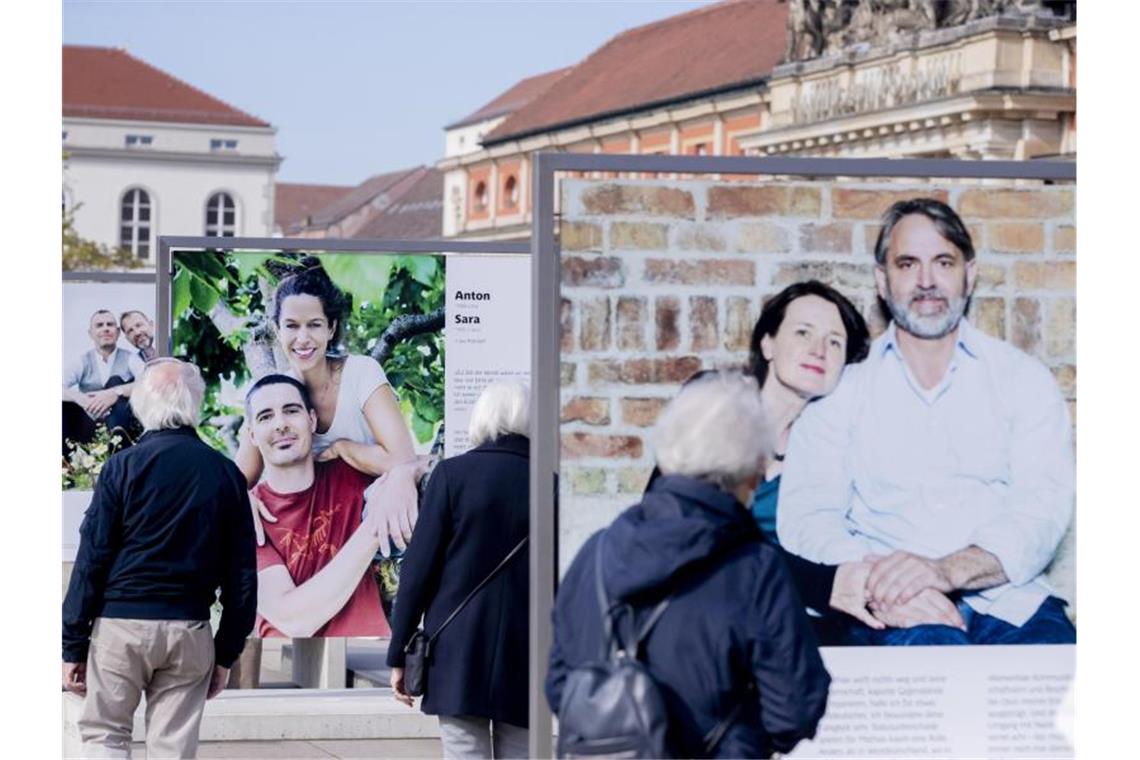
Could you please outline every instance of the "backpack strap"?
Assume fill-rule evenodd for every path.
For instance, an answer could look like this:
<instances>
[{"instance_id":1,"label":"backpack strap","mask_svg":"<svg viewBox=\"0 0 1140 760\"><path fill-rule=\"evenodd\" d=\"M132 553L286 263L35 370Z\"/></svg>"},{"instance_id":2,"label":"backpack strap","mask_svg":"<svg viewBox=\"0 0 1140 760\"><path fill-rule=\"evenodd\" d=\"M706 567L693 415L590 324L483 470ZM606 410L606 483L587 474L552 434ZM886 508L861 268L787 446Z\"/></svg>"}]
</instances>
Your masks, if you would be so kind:
<instances>
[{"instance_id":1,"label":"backpack strap","mask_svg":"<svg viewBox=\"0 0 1140 760\"><path fill-rule=\"evenodd\" d=\"M595 584L603 630L601 660L607 660L614 646L614 630L611 612L612 607L604 586L602 567L602 548L607 534L603 530L595 546Z\"/></svg>"},{"instance_id":2,"label":"backpack strap","mask_svg":"<svg viewBox=\"0 0 1140 760\"><path fill-rule=\"evenodd\" d=\"M670 602L670 598L666 597L659 602L653 610L642 626L636 637L633 648L633 653L635 657L640 658L642 645L647 637L650 630L659 619Z\"/></svg>"},{"instance_id":3,"label":"backpack strap","mask_svg":"<svg viewBox=\"0 0 1140 760\"><path fill-rule=\"evenodd\" d=\"M604 630L603 650L602 655L603 659L608 657L614 644L615 631L612 613L617 605L611 602L604 587L602 567L602 547L607 534L603 531L596 545L595 554L595 584ZM641 648L650 631L663 614L670 601L667 597L658 603L634 637L630 653L635 657L640 657ZM618 635L616 644L620 648L624 648L625 644L622 636ZM629 604L621 606L628 608L632 619L633 608Z\"/></svg>"}]
</instances>

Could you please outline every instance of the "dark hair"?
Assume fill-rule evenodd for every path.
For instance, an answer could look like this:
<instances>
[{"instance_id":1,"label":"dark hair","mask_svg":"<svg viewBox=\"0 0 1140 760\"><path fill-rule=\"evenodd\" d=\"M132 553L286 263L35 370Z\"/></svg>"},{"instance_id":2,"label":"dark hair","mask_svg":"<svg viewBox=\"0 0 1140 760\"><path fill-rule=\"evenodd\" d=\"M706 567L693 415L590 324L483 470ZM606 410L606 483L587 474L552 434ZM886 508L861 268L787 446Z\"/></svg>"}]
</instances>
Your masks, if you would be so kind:
<instances>
[{"instance_id":1,"label":"dark hair","mask_svg":"<svg viewBox=\"0 0 1140 760\"><path fill-rule=\"evenodd\" d=\"M753 330L750 345L749 370L762 387L765 380L769 363L762 353L761 342L765 336L775 336L784 320L788 306L794 301L804 296L813 295L820 297L836 306L847 334L845 364L855 363L863 360L869 352L870 336L864 318L847 298L833 288L817 280L810 280L790 285L767 301L764 306Z\"/></svg>"},{"instance_id":2,"label":"dark hair","mask_svg":"<svg viewBox=\"0 0 1140 760\"><path fill-rule=\"evenodd\" d=\"M132 314L136 314L140 315L143 319L147 321L151 321L146 314L141 311L136 309L124 311L119 317L120 326L125 319Z\"/></svg>"},{"instance_id":3,"label":"dark hair","mask_svg":"<svg viewBox=\"0 0 1140 760\"><path fill-rule=\"evenodd\" d=\"M330 349L340 344L344 330L344 314L350 310L350 303L348 298L331 280L317 258L309 256L300 260L301 270L284 278L279 283L274 296L274 308L273 321L275 326L280 326L281 305L286 297L297 295L309 295L319 299L325 316L331 325L335 322L335 329L329 345Z\"/></svg>"},{"instance_id":4,"label":"dark hair","mask_svg":"<svg viewBox=\"0 0 1140 760\"><path fill-rule=\"evenodd\" d=\"M258 390L273 384L286 384L295 387L298 391L306 410L313 411L315 407L312 401L311 396L306 386L301 382L292 377L281 374L274 373L262 376L248 390L245 397L245 411L247 423L252 416L251 399Z\"/></svg>"},{"instance_id":5,"label":"dark hair","mask_svg":"<svg viewBox=\"0 0 1140 760\"><path fill-rule=\"evenodd\" d=\"M962 253L965 260L970 261L975 258L975 251L970 234L961 219L951 207L940 201L932 198L916 198L894 203L882 216L882 226L875 245L874 254L876 263L881 266L885 265L890 238L897 223L906 216L913 214L921 214L933 223L941 236L956 246Z\"/></svg>"}]
</instances>

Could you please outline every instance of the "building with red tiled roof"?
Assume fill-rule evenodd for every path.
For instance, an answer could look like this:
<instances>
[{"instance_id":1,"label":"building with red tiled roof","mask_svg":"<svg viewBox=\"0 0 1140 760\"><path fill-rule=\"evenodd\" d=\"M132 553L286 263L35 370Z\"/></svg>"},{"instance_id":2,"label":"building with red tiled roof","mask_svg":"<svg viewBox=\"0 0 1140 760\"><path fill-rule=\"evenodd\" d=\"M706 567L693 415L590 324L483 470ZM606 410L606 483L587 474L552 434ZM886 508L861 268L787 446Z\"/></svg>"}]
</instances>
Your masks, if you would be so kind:
<instances>
[{"instance_id":1,"label":"building with red tiled roof","mask_svg":"<svg viewBox=\"0 0 1140 760\"><path fill-rule=\"evenodd\" d=\"M497 118L509 116L528 105L537 97L543 94L556 82L573 68L565 67L523 79L501 94L469 115L445 127L447 130Z\"/></svg>"},{"instance_id":2,"label":"building with red tiled roof","mask_svg":"<svg viewBox=\"0 0 1140 760\"><path fill-rule=\"evenodd\" d=\"M530 236L529 164L534 151L625 154L1008 158L1072 156L1075 151L1075 1L1049 0L1020 10L1009 4L937 4L929 12L901 6L870 13L869 3L832 3L823 7L800 0L726 0L625 31L545 83L545 89L482 132L479 148L449 152L437 165L445 175L444 235L483 239L516 239ZM509 90L486 107L509 98Z\"/></svg>"},{"instance_id":3,"label":"building with red tiled roof","mask_svg":"<svg viewBox=\"0 0 1140 760\"><path fill-rule=\"evenodd\" d=\"M787 4L778 0L716 3L623 32L548 83L546 89L498 123L482 137L480 150L445 157L437 166L446 172L444 234L488 238L517 238L529 235L529 154L536 150L562 150L593 153L738 154L737 136L759 128L765 79L783 55Z\"/></svg>"},{"instance_id":4,"label":"building with red tiled roof","mask_svg":"<svg viewBox=\"0 0 1140 760\"><path fill-rule=\"evenodd\" d=\"M761 86L784 52L787 3L776 0L754 0L703 7L623 32L584 59L544 93L518 110L486 136L483 145L490 146L508 140L637 112L657 106L743 88Z\"/></svg>"},{"instance_id":5,"label":"building with red tiled roof","mask_svg":"<svg viewBox=\"0 0 1140 760\"><path fill-rule=\"evenodd\" d=\"M287 235L289 230L311 224L313 215L353 190L353 186L346 186L277 182L275 186L275 197L274 208L275 212L274 229L275 234Z\"/></svg>"},{"instance_id":6,"label":"building with red tiled roof","mask_svg":"<svg viewBox=\"0 0 1140 760\"><path fill-rule=\"evenodd\" d=\"M63 113L65 117L75 117L157 122L189 123L254 127L270 127L269 123L242 111L133 56L124 49L69 45L63 47Z\"/></svg>"},{"instance_id":7,"label":"building with red tiled roof","mask_svg":"<svg viewBox=\"0 0 1140 760\"><path fill-rule=\"evenodd\" d=\"M443 202L443 173L432 167L425 167L426 171L420 173L401 195L372 217L353 237L362 238L396 240L416 240L437 239L441 237Z\"/></svg>"},{"instance_id":8,"label":"building with red tiled roof","mask_svg":"<svg viewBox=\"0 0 1140 760\"><path fill-rule=\"evenodd\" d=\"M123 49L74 45L62 49L63 87L64 208L71 213L79 236L113 247L124 247L147 263L153 263L159 235L218 236L269 236L273 229L274 174L282 159L275 149L276 129L263 119L247 113L138 58Z\"/></svg>"},{"instance_id":9,"label":"building with red tiled roof","mask_svg":"<svg viewBox=\"0 0 1140 760\"><path fill-rule=\"evenodd\" d=\"M419 167L376 175L353 187L333 189L325 186L331 199L323 205L306 211L304 216L291 220L282 218L278 225L281 234L291 237L417 239L439 238L442 218L442 172L430 167ZM288 195L306 196L308 202L320 194L310 190L322 186L289 186Z\"/></svg>"}]
</instances>

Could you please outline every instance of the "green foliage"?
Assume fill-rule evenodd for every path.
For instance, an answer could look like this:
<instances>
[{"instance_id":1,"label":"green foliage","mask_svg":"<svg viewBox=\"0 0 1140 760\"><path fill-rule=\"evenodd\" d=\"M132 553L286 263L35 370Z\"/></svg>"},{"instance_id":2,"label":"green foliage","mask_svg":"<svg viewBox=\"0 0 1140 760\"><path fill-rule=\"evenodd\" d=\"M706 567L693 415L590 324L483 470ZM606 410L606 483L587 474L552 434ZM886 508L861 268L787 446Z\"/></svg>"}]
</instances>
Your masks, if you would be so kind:
<instances>
[{"instance_id":1,"label":"green foliage","mask_svg":"<svg viewBox=\"0 0 1140 760\"><path fill-rule=\"evenodd\" d=\"M81 271L135 269L146 265L145 261L132 254L125 248L110 249L105 245L82 239L75 230L73 215L78 206L73 209L64 212L62 220L62 254L61 265L63 271Z\"/></svg>"},{"instance_id":2,"label":"green foliage","mask_svg":"<svg viewBox=\"0 0 1140 760\"><path fill-rule=\"evenodd\" d=\"M223 379L239 387L251 378L244 350L258 341L270 341L267 295L277 286L282 265L296 265L302 254L260 251L202 252L175 255L172 288L174 353L200 366L207 383L206 407L203 419L231 417L242 410L222 404L219 393ZM406 314L427 314L443 306L445 282L441 257L427 256L325 254L318 256L331 280L352 297L352 310L345 322L345 348L349 353L370 354L392 320ZM383 367L398 396L413 434L422 444L430 440L443 417L443 342L441 332L420 335L397 344ZM226 449L225 436L213 424L201 430L204 437L220 449Z\"/></svg>"},{"instance_id":3,"label":"green foliage","mask_svg":"<svg viewBox=\"0 0 1140 760\"><path fill-rule=\"evenodd\" d=\"M389 279L381 300L366 302L355 308L345 333L346 347L350 353L370 353L380 336L393 319L405 314L428 313L443 305L445 282L440 258L426 256L395 256L390 259ZM443 417L444 393L443 370L443 341L437 332L412 337L396 345L384 368L389 380L400 396L402 409L418 442L423 443L430 441Z\"/></svg>"}]
</instances>

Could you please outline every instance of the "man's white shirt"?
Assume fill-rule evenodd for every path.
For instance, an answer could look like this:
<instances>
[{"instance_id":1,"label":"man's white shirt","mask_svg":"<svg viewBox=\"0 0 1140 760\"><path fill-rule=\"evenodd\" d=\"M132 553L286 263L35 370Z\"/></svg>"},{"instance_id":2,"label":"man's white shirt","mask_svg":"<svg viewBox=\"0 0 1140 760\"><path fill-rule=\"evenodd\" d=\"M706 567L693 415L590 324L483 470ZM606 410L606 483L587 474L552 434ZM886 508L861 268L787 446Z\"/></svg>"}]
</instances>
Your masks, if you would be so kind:
<instances>
[{"instance_id":1,"label":"man's white shirt","mask_svg":"<svg viewBox=\"0 0 1140 760\"><path fill-rule=\"evenodd\" d=\"M924 390L910 371L898 349L894 322L872 345L866 361L847 367L836 392L807 406L792 431L783 472L777 514L777 530L782 546L806 559L834 564L901 549L936 559L974 544L996 555L1011 582L963 597L976 610L1022 626L1052 591L1042 575L1072 520L1075 490L1071 424L1067 407L1048 368L1009 344L980 332L964 319L960 322L954 353L945 377L933 390Z\"/></svg>"}]
</instances>

